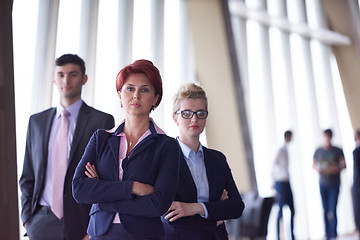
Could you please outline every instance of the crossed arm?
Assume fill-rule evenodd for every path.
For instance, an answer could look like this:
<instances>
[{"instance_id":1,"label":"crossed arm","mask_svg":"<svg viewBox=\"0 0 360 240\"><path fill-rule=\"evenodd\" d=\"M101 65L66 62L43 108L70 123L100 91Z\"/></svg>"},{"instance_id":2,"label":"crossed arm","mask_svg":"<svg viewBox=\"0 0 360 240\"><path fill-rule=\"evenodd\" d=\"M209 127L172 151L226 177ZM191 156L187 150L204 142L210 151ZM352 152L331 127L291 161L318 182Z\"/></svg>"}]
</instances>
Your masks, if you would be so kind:
<instances>
[{"instance_id":1,"label":"crossed arm","mask_svg":"<svg viewBox=\"0 0 360 240\"><path fill-rule=\"evenodd\" d=\"M315 158L313 160L313 169L319 173L319 174L326 175L331 175L339 173L342 169L346 168L346 163L344 158L343 155L340 159L340 160L339 164L333 164L328 166L328 167L321 169L318 165Z\"/></svg>"},{"instance_id":2,"label":"crossed arm","mask_svg":"<svg viewBox=\"0 0 360 240\"><path fill-rule=\"evenodd\" d=\"M186 203L177 201L173 201L165 217L168 221L172 222L180 218L188 216L201 215L205 215L205 211L203 206L199 203ZM153 192L154 188L150 185L134 181L132 189L132 194L139 196L144 196L149 194ZM86 168L85 174L90 178L97 179L99 178L94 165L87 163ZM226 190L224 190L220 200L228 199L228 194ZM223 224L223 221L217 221L217 225Z\"/></svg>"},{"instance_id":3,"label":"crossed arm","mask_svg":"<svg viewBox=\"0 0 360 240\"><path fill-rule=\"evenodd\" d=\"M134 181L132 185L132 189L131 192L133 195L140 196L144 196L150 194L154 191L154 187L150 185ZM88 162L86 165L86 169L85 173L87 177L95 179L99 179L96 169L94 165L92 165Z\"/></svg>"},{"instance_id":4,"label":"crossed arm","mask_svg":"<svg viewBox=\"0 0 360 240\"><path fill-rule=\"evenodd\" d=\"M105 133L96 131L90 140L83 156L75 172L73 180L73 196L79 203L98 204L100 211L115 212L136 216L147 217L158 217L162 215L166 212L170 205L178 183L179 165L178 155L179 151L178 145L175 140L165 139L159 143L156 159L158 166L157 172L150 174L155 174L152 186L141 183L135 180L130 179L121 181L115 179L115 171L111 171L109 166L91 171L88 162L94 164L96 168L101 167L100 164L109 164L105 160L98 162L99 166L95 165L100 154L102 159L113 159L112 153L106 149L105 151L99 150L104 146L99 144L100 140L103 144L109 144L102 142ZM102 179L103 175L115 180ZM100 179L96 179L100 175Z\"/></svg>"}]
</instances>

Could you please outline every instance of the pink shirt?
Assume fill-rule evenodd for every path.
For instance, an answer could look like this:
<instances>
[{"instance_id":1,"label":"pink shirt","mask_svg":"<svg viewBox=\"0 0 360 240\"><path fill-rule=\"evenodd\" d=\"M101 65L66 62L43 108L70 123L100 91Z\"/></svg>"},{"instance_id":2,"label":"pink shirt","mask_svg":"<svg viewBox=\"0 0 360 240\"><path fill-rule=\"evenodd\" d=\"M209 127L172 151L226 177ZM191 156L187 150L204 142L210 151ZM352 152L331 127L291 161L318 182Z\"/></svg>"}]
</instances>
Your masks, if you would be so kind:
<instances>
[{"instance_id":1,"label":"pink shirt","mask_svg":"<svg viewBox=\"0 0 360 240\"><path fill-rule=\"evenodd\" d=\"M128 150L128 144L126 136L127 135L123 132L117 135L120 136L119 156L119 180L122 181L123 175L122 161L126 158L127 148ZM134 146L134 147L144 139L151 134L151 132L149 128L139 139L135 145ZM165 134L165 132L158 127L153 121L152 119L149 119L153 122L156 132L160 134ZM117 212L114 218L113 223L120 223L120 220L119 215ZM122 124L124 121L121 123Z\"/></svg>"}]
</instances>

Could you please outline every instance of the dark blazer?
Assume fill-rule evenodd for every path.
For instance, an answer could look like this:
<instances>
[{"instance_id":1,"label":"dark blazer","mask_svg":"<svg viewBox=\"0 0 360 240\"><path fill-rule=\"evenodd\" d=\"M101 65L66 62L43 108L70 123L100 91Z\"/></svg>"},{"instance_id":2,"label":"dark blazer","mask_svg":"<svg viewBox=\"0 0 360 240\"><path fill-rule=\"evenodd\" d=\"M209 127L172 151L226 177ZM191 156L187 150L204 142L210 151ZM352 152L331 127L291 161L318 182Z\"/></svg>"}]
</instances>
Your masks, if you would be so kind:
<instances>
[{"instance_id":1,"label":"dark blazer","mask_svg":"<svg viewBox=\"0 0 360 240\"><path fill-rule=\"evenodd\" d=\"M226 230L224 224L223 224L216 228L216 222L219 220L231 219L240 217L244 208L244 204L239 193L232 176L231 171L226 161L225 157L221 152L203 147L205 165L209 188L209 201L204 203L208 211L208 218L206 219L198 215L180 218L171 223L163 218L166 234L166 239L185 239L190 240L201 239L195 236L194 231L206 233L208 237L210 233L214 239L228 239ZM179 184L174 201L193 203L197 202L197 190L190 171L182 153L181 155L180 164L180 171ZM228 193L228 199L220 201L224 189L226 189Z\"/></svg>"},{"instance_id":2,"label":"dark blazer","mask_svg":"<svg viewBox=\"0 0 360 240\"><path fill-rule=\"evenodd\" d=\"M354 213L356 226L360 231L360 147L358 147L354 149L353 153L353 157L354 161L353 168L354 172L353 173L353 199Z\"/></svg>"},{"instance_id":3,"label":"dark blazer","mask_svg":"<svg viewBox=\"0 0 360 240\"><path fill-rule=\"evenodd\" d=\"M22 175L19 182L22 194L21 199L22 209L21 216L23 223L29 221L39 207L39 202L41 198L45 183L48 154L48 143L50 132L54 117L56 113L56 108L52 108L42 112L32 115L29 121L27 133L25 155ZM68 169L65 177L63 202L64 206L64 219L67 236L71 239L82 239L86 234L86 229L89 218L90 205L76 203L72 196L72 190L71 183L75 169L79 162L87 144L92 134L98 129L111 129L114 125L114 118L110 115L99 111L88 106L84 101L79 112L70 152Z\"/></svg>"},{"instance_id":4,"label":"dark blazer","mask_svg":"<svg viewBox=\"0 0 360 240\"><path fill-rule=\"evenodd\" d=\"M144 139L138 144L135 147L122 162L122 166L124 170L122 181L119 181L119 151L120 137L116 136L123 131L124 123L113 133L100 130L95 133L90 140L83 157L76 170L73 181L73 190L74 198L80 203L89 203L93 204L92 206L88 232L92 236L101 236L109 229L117 211L119 214L120 220L126 230L131 234L140 238L154 238L163 237L164 231L160 217L167 211L171 204L175 193L178 182L179 168L179 147L176 140L163 134L158 134L151 120L150 125L151 134ZM154 192L148 195L142 197L138 197L131 194L133 181L136 181L154 186ZM100 179L94 179L88 178L85 174L85 166L89 162L95 166Z\"/></svg>"}]
</instances>

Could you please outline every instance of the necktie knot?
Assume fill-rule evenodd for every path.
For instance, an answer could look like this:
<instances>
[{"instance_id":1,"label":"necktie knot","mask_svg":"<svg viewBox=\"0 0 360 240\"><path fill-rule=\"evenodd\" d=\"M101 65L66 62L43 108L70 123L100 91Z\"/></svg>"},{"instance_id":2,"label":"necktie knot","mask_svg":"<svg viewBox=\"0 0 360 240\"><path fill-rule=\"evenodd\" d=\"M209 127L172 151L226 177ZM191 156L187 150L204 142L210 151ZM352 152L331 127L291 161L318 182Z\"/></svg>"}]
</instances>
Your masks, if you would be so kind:
<instances>
[{"instance_id":1,"label":"necktie knot","mask_svg":"<svg viewBox=\"0 0 360 240\"><path fill-rule=\"evenodd\" d=\"M61 115L66 118L71 114L65 109L64 109Z\"/></svg>"}]
</instances>

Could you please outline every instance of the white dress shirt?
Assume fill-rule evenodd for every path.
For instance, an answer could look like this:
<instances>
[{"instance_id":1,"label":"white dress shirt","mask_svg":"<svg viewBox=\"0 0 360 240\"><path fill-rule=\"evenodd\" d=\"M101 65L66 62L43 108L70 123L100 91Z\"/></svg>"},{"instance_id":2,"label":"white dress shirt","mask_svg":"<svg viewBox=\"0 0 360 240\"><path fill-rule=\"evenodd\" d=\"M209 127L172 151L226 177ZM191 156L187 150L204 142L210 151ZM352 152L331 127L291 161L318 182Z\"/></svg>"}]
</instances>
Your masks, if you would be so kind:
<instances>
[{"instance_id":1,"label":"white dress shirt","mask_svg":"<svg viewBox=\"0 0 360 240\"><path fill-rule=\"evenodd\" d=\"M284 145L280 147L276 154L272 168L272 177L274 181L289 181L289 167L288 169L289 163L289 159L288 155L287 144L285 143Z\"/></svg>"}]
</instances>

